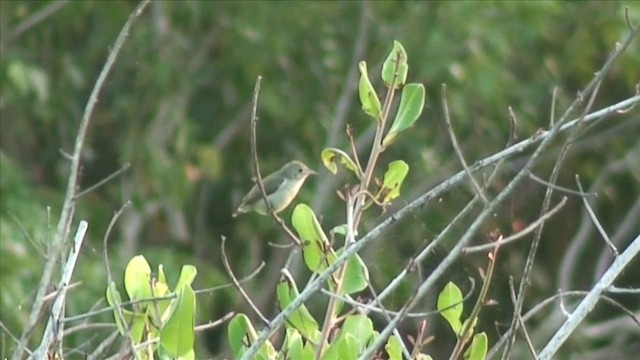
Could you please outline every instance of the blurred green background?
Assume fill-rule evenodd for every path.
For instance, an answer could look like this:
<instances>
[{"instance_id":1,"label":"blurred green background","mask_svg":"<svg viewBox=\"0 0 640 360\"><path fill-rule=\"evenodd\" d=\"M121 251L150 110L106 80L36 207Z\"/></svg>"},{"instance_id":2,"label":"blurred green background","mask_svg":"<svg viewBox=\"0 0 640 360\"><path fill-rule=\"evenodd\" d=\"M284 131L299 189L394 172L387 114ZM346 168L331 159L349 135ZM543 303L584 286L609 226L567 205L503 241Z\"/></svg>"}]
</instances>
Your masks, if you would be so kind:
<instances>
[{"instance_id":1,"label":"blurred green background","mask_svg":"<svg viewBox=\"0 0 640 360\"><path fill-rule=\"evenodd\" d=\"M428 101L421 119L383 155L377 176L382 176L387 162L403 158L411 167L400 198L384 215L373 209L363 221L362 235L382 218L461 169L444 128L439 85L446 82L453 125L469 164L503 149L509 136L508 105L518 117L516 133L521 140L548 126L553 87L558 87L556 110L560 115L628 31L623 12L626 5L637 23L640 9L637 2L274 2L188 1L152 3L137 21L101 93L90 126L83 155L80 188L87 188L129 163L129 171L82 198L74 215L89 222L89 233L73 279L82 283L68 294L66 315L79 315L94 306L102 306L106 279L102 255L102 238L113 213L129 199L133 205L121 217L109 242L111 268L119 281L127 260L142 253L153 266L162 263L174 283L182 263L198 266L197 288L211 287L229 282L220 258L220 236L226 236L231 264L239 278L266 261L266 268L245 287L268 316L276 313L273 291L289 250L267 245L287 241L270 219L252 214L230 218L241 197L251 186L249 115L255 77L263 75L259 106L258 143L262 172L269 173L291 159L302 160L320 173L306 183L297 200L311 204L326 230L344 222L344 204L334 192L352 179L347 176L334 177L321 166L319 152L328 145L346 149L345 125L354 127L362 162L367 158L374 123L361 112L357 98L357 61L367 60L374 85L382 92L378 71L395 38L403 43L409 55L409 81L425 83ZM76 131L91 89L120 30L137 1L84 1L80 2L2 1L0 5L0 141L0 220L1 258L0 319L14 335L19 335L28 313L64 195L69 162L63 154L72 152ZM559 185L575 188L575 173L588 188L604 175L592 203L605 229L614 234L638 208L640 169L624 157L639 159L640 116L637 108L587 130L574 145L560 176ZM472 196L471 188L463 185L398 225L364 253L374 287L381 290L408 260L439 232ZM565 275L558 272L584 218L582 201L573 195L560 216L547 224L525 310L555 292ZM495 321L503 331L511 315L507 277L519 279L529 243L504 247L491 295L501 304L486 311L482 328L490 332L491 343L497 338ZM526 180L482 231L496 228L509 235L517 225L537 219L545 187ZM632 96L640 77L640 47L637 39L603 83L595 110ZM234 291L230 289L198 297L198 324L214 320L229 311L250 312ZM596 270L580 271L607 251L592 228L587 232L594 257L576 260L569 289L589 289ZM198 359L226 355L224 328L202 332L198 339ZM89 353L113 328L80 331L65 338L65 347ZM486 264L482 256L464 257L448 278L468 289L467 275L478 277L474 268ZM495 195L523 164L527 153L508 161L491 190ZM598 342L576 341L564 349L573 354L614 346L605 338ZM386 303L389 309L399 308L419 281L418 273ZM426 352L436 355L447 354L452 338L441 334ZM547 153L535 174L547 177L557 154L558 146ZM600 306L594 318L604 320L621 315L618 310ZM621 249L639 232L637 223L619 238ZM7 356L14 342L3 330L0 356ZM428 319L431 328L447 333L439 320ZM402 324L403 333L415 334L415 322ZM310 275L294 265L300 285ZM640 270L637 261L620 286ZM309 305L321 314L323 297ZM468 227L469 221L452 235L449 244ZM438 264L438 254L422 270L426 271ZM90 321L112 322L109 313ZM428 299L421 310L431 310L433 301ZM619 301L628 305L637 299L622 297ZM40 328L29 346L38 344ZM282 214L288 220L293 206Z\"/></svg>"}]
</instances>

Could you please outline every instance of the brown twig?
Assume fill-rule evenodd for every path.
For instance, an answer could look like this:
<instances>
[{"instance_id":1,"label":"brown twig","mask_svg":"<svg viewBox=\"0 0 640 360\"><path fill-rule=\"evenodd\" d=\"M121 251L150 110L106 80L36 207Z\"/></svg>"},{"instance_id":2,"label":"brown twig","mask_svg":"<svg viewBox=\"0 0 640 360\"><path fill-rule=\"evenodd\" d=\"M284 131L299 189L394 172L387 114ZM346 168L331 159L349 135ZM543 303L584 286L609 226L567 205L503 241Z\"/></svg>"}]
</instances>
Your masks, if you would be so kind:
<instances>
[{"instance_id":1,"label":"brown twig","mask_svg":"<svg viewBox=\"0 0 640 360\"><path fill-rule=\"evenodd\" d=\"M444 113L446 126L455 152L459 159L464 170L467 174L472 185L475 191L480 197L485 206L488 202L488 200L482 189L480 185L474 177L463 155L454 132L450 118L448 104L446 98L446 84L441 84L441 90L442 104Z\"/></svg>"},{"instance_id":2,"label":"brown twig","mask_svg":"<svg viewBox=\"0 0 640 360\"><path fill-rule=\"evenodd\" d=\"M131 167L130 163L125 163L122 167L113 173L109 175L95 184L82 191L75 195L76 200L90 192L100 187L108 182L126 171Z\"/></svg>"},{"instance_id":3,"label":"brown twig","mask_svg":"<svg viewBox=\"0 0 640 360\"><path fill-rule=\"evenodd\" d=\"M265 325L269 325L269 321L260 311L246 292L242 287L237 279L234 274L229 264L228 259L225 248L226 241L226 237L222 235L221 240L221 250L223 263L226 270L233 283L236 288L240 293L247 303L253 310L256 314L263 322Z\"/></svg>"},{"instance_id":4,"label":"brown twig","mask_svg":"<svg viewBox=\"0 0 640 360\"><path fill-rule=\"evenodd\" d=\"M466 254L480 252L493 249L500 246L516 241L531 233L559 211L567 202L567 197L563 197L563 199L552 209L527 226L527 227L516 233L498 241L482 245L465 247L462 253Z\"/></svg>"},{"instance_id":5,"label":"brown twig","mask_svg":"<svg viewBox=\"0 0 640 360\"><path fill-rule=\"evenodd\" d=\"M488 294L498 256L500 245L498 245L487 255L489 263L487 267L486 274L483 279L483 284L480 290L480 293L469 316L465 322L460 334L458 341L449 359L459 359L463 351L467 344L471 339L474 331L474 328L481 310L485 303L486 298ZM500 236L497 241L501 240Z\"/></svg>"},{"instance_id":6,"label":"brown twig","mask_svg":"<svg viewBox=\"0 0 640 360\"><path fill-rule=\"evenodd\" d=\"M297 246L302 247L301 241L299 239L286 225L282 219L275 213L273 208L267 197L262 177L260 173L259 160L257 150L257 123L258 119L257 114L257 107L261 81L262 77L258 76L255 84L252 103L251 122L251 138L252 160L252 166L255 180L266 206L268 212L282 229Z\"/></svg>"}]
</instances>

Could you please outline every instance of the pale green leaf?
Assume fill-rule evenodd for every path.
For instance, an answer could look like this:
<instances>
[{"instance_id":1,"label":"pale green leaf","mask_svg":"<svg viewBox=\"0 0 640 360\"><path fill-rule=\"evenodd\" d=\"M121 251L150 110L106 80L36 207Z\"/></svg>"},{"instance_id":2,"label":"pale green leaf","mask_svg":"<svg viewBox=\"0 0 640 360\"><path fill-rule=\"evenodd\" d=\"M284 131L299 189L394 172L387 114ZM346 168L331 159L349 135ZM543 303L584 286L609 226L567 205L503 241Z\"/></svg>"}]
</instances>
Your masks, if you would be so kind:
<instances>
[{"instance_id":1,"label":"pale green leaf","mask_svg":"<svg viewBox=\"0 0 640 360\"><path fill-rule=\"evenodd\" d=\"M462 328L461 317L463 310L462 293L458 287L452 282L448 282L439 295L437 302L437 308L440 313L447 321L456 335L458 336Z\"/></svg>"},{"instance_id":2,"label":"pale green leaf","mask_svg":"<svg viewBox=\"0 0 640 360\"><path fill-rule=\"evenodd\" d=\"M360 75L359 86L359 93L360 101L362 106L362 110L368 115L374 118L378 119L381 111L381 103L369 79L367 71L367 67L366 62L362 61L359 64Z\"/></svg>"},{"instance_id":3,"label":"pale green leaf","mask_svg":"<svg viewBox=\"0 0 640 360\"><path fill-rule=\"evenodd\" d=\"M393 47L383 64L381 76L384 83L388 88L392 87L392 82L395 89L399 88L406 83L408 72L408 59L406 51L400 42L394 41Z\"/></svg>"}]
</instances>

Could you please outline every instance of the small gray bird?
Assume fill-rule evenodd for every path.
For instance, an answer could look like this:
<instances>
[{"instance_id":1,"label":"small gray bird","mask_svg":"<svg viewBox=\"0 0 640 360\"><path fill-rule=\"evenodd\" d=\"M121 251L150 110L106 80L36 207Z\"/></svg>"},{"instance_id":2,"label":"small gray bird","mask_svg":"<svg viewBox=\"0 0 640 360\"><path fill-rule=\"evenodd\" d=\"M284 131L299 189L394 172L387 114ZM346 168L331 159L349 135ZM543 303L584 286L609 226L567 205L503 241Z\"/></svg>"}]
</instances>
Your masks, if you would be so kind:
<instances>
[{"instance_id":1,"label":"small gray bird","mask_svg":"<svg viewBox=\"0 0 640 360\"><path fill-rule=\"evenodd\" d=\"M310 169L302 162L294 160L284 165L277 171L263 178L263 183L265 192L273 210L276 214L283 210L290 204L297 194L308 176L316 174L316 172ZM268 211L260 190L256 183L248 194L243 198L241 203L238 208L232 215L234 217L241 213L254 211L262 215L266 215Z\"/></svg>"}]
</instances>

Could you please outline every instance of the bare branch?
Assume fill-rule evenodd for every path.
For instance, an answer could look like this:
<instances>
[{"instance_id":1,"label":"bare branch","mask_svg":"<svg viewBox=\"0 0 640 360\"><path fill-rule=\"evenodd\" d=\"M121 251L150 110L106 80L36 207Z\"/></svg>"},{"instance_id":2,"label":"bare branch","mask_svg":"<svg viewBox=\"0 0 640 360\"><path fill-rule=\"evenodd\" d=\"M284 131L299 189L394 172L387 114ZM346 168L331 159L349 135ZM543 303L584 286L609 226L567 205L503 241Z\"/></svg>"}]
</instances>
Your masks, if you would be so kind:
<instances>
[{"instance_id":1,"label":"bare branch","mask_svg":"<svg viewBox=\"0 0 640 360\"><path fill-rule=\"evenodd\" d=\"M443 108L446 126L452 145L457 156L475 191L480 197L482 201L485 205L489 202L481 187L471 172L458 143L450 118L448 104L446 98L446 84L442 84L441 88L442 106ZM512 136L510 134L510 139Z\"/></svg>"},{"instance_id":2,"label":"bare branch","mask_svg":"<svg viewBox=\"0 0 640 360\"><path fill-rule=\"evenodd\" d=\"M111 69L122 47L128 36L130 27L134 21L142 12L150 0L143 0L129 17L125 23L115 43L95 84L85 108L75 141L74 151L72 157L65 198L54 237L52 241L52 245L43 269L41 278L33 304L18 344L12 355L12 360L20 360L30 335L36 324L43 305L43 298L51 281L54 269L60 258L68 232L75 206L75 197L81 156L87 131L98 96Z\"/></svg>"},{"instance_id":3,"label":"bare branch","mask_svg":"<svg viewBox=\"0 0 640 360\"><path fill-rule=\"evenodd\" d=\"M242 287L237 279L234 274L229 264L228 259L226 252L225 246L226 242L226 237L222 236L221 239L221 248L223 263L225 268L235 287L240 293L247 303L252 309L255 313L262 321L266 325L270 324L268 320L261 312L253 302L252 300Z\"/></svg>"},{"instance_id":4,"label":"bare branch","mask_svg":"<svg viewBox=\"0 0 640 360\"><path fill-rule=\"evenodd\" d=\"M546 221L554 215L566 204L567 199L565 196L555 207L517 233L500 240L487 244L475 246L465 247L463 251L465 254L486 251L494 248L500 246L513 242L524 237L532 232L540 226Z\"/></svg>"},{"instance_id":5,"label":"bare branch","mask_svg":"<svg viewBox=\"0 0 640 360\"><path fill-rule=\"evenodd\" d=\"M609 237L598 219L586 198L583 198L583 202L586 210L597 229L605 242L614 253L618 257L619 253L615 245L611 241ZM577 185L580 191L583 191L582 185L579 180L579 176L577 173L575 176Z\"/></svg>"},{"instance_id":6,"label":"bare branch","mask_svg":"<svg viewBox=\"0 0 640 360\"><path fill-rule=\"evenodd\" d=\"M588 294L561 327L557 330L552 338L539 354L539 359L545 360L551 359L560 347L577 327L593 309L606 290L611 285L618 275L622 273L626 267L640 252L640 234L614 261L598 283L590 290Z\"/></svg>"},{"instance_id":7,"label":"bare branch","mask_svg":"<svg viewBox=\"0 0 640 360\"><path fill-rule=\"evenodd\" d=\"M88 193L95 190L126 171L131 167L130 163L125 163L122 167L113 173L109 175L97 183L84 190L80 192L75 196L76 200Z\"/></svg>"},{"instance_id":8,"label":"bare branch","mask_svg":"<svg viewBox=\"0 0 640 360\"><path fill-rule=\"evenodd\" d=\"M256 183L259 189L266 206L268 213L272 216L275 221L289 237L294 243L300 247L302 246L300 241L296 235L288 228L284 222L275 212L270 202L267 197L262 177L260 173L259 160L257 150L257 129L256 131L258 118L257 115L257 107L261 81L262 77L258 76L255 84L252 103L251 124L251 138L252 160L252 166Z\"/></svg>"}]
</instances>

